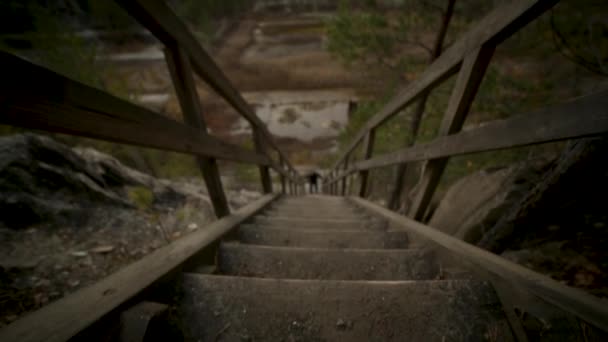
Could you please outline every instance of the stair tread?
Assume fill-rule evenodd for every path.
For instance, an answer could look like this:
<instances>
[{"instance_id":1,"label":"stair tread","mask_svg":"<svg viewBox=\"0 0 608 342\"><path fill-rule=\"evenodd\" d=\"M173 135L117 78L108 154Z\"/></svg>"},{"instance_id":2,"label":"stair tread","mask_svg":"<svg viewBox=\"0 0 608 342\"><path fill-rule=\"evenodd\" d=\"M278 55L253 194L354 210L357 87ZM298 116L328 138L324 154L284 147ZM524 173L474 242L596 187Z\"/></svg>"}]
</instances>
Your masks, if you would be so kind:
<instances>
[{"instance_id":1,"label":"stair tread","mask_svg":"<svg viewBox=\"0 0 608 342\"><path fill-rule=\"evenodd\" d=\"M497 335L496 341L511 341L512 337L501 306L491 286L485 282L453 280L447 281L345 281L268 279L184 274L182 282L184 295L177 309L178 313L183 320L187 340L199 340L238 341L242 340L289 341L398 341L487 340L488 333Z\"/></svg>"},{"instance_id":2,"label":"stair tread","mask_svg":"<svg viewBox=\"0 0 608 342\"><path fill-rule=\"evenodd\" d=\"M400 231L393 231L389 232L381 231L357 229L349 229L333 230L314 228L287 228L251 225L251 224L240 225L237 233L238 238L241 242L261 245L308 247L347 248L403 248L407 247L408 242L407 233Z\"/></svg>"},{"instance_id":3,"label":"stair tread","mask_svg":"<svg viewBox=\"0 0 608 342\"><path fill-rule=\"evenodd\" d=\"M420 250L408 249L342 249L298 247L265 246L235 243L223 243L220 248L219 255L219 270L225 274L260 277L301 279L350 279L355 280L362 279L375 280L398 279L434 279L439 272L432 253Z\"/></svg>"},{"instance_id":4,"label":"stair tread","mask_svg":"<svg viewBox=\"0 0 608 342\"><path fill-rule=\"evenodd\" d=\"M350 219L346 220L342 219L327 219L319 218L311 219L287 217L257 215L252 221L257 224L272 226L284 226L292 228L310 228L333 229L362 229L383 230L386 228L386 224L380 220L360 219Z\"/></svg>"}]
</instances>

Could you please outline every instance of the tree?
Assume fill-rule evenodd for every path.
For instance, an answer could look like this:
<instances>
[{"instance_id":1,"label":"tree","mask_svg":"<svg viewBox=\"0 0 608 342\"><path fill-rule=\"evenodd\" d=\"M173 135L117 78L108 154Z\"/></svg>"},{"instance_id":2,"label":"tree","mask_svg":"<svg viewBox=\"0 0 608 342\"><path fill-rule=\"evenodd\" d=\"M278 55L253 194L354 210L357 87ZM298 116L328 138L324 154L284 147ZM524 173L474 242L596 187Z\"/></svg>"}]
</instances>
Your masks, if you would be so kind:
<instances>
[{"instance_id":1,"label":"tree","mask_svg":"<svg viewBox=\"0 0 608 342\"><path fill-rule=\"evenodd\" d=\"M443 6L431 0L419 0L408 2L409 6L402 8L397 17L390 17L374 3L356 6L346 0L341 3L338 14L328 25L329 51L336 55L348 65L357 63L374 64L390 70L402 78L405 65L402 55L403 48L417 47L426 51L428 63L432 63L441 54L450 22L454 12L455 0L445 0ZM413 114L405 142L406 146L412 145L416 139L429 95L429 91L421 94ZM404 179L407 169L406 164L400 164L396 171L393 190L388 201L389 208L393 210L399 208ZM431 47L419 32L436 31L437 33Z\"/></svg>"},{"instance_id":2,"label":"tree","mask_svg":"<svg viewBox=\"0 0 608 342\"><path fill-rule=\"evenodd\" d=\"M439 57L441 54L448 28L450 22L453 15L455 0L447 0L447 5L445 11L439 7L435 10L441 14L442 18L440 26L436 36L432 51L430 53L429 64ZM397 166L393 189L388 202L389 209L395 210L399 208L407 169L407 163L402 163ZM421 120L425 110L427 100L430 94L429 90L420 95L415 111L413 115L410 128L411 134L411 138L405 143L408 147L413 145L418 134Z\"/></svg>"}]
</instances>

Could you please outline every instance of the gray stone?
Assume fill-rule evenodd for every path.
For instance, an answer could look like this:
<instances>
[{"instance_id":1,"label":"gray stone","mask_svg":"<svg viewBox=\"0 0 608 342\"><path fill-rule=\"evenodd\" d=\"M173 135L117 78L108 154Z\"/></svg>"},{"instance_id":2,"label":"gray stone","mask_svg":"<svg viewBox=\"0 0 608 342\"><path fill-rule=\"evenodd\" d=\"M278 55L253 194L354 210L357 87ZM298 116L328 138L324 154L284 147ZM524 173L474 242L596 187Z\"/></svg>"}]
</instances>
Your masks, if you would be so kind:
<instances>
[{"instance_id":1,"label":"gray stone","mask_svg":"<svg viewBox=\"0 0 608 342\"><path fill-rule=\"evenodd\" d=\"M453 185L448 190L430 219L429 225L442 231L471 243L475 243L481 239L486 231L493 227L500 217L509 208L536 184L548 162L539 160L535 162L526 162L512 165L508 167L497 169L482 170L469 175L459 180Z\"/></svg>"}]
</instances>

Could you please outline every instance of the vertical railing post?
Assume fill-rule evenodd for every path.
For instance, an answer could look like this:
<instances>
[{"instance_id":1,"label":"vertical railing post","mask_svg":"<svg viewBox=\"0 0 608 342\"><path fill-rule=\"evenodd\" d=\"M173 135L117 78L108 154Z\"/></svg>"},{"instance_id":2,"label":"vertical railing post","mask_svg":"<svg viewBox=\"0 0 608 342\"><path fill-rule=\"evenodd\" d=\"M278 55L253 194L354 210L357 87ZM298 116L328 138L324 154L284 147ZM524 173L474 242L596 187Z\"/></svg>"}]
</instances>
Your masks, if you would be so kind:
<instances>
[{"instance_id":1,"label":"vertical railing post","mask_svg":"<svg viewBox=\"0 0 608 342\"><path fill-rule=\"evenodd\" d=\"M366 135L364 139L363 148L363 161L371 158L373 152L373 148L375 139L375 129L371 129ZM365 198L367 193L368 185L369 170L363 170L359 172L360 182L359 197Z\"/></svg>"},{"instance_id":2,"label":"vertical railing post","mask_svg":"<svg viewBox=\"0 0 608 342\"><path fill-rule=\"evenodd\" d=\"M457 133L461 129L490 61L494 51L494 46L486 46L484 45L466 55L459 72L444 116L439 131L439 136ZM419 190L416 194L411 207L409 211L409 215L416 220L422 220L449 159L450 158L440 158L428 161L420 178L418 185Z\"/></svg>"},{"instance_id":3,"label":"vertical railing post","mask_svg":"<svg viewBox=\"0 0 608 342\"><path fill-rule=\"evenodd\" d=\"M345 176L342 180L341 196L345 196L346 192L346 191L348 176L345 175ZM349 162L350 156L351 155L347 154L344 159L343 167L343 171L346 175L348 168Z\"/></svg>"},{"instance_id":4,"label":"vertical railing post","mask_svg":"<svg viewBox=\"0 0 608 342\"><path fill-rule=\"evenodd\" d=\"M284 174L281 172L279 174L281 185L281 190L282 194L286 194L286 180ZM279 162L281 171L285 171L284 170L285 163L284 161L282 157L283 156L279 156Z\"/></svg>"},{"instance_id":5,"label":"vertical railing post","mask_svg":"<svg viewBox=\"0 0 608 342\"><path fill-rule=\"evenodd\" d=\"M178 44L165 48L165 57L172 79L175 90L179 100L185 123L201 130L201 134L208 135L206 125L202 116L202 110L195 84L192 71L190 59L186 53ZM198 164L203 176L216 216L219 218L229 215L230 211L226 197L223 189L216 159L207 157L196 157Z\"/></svg>"},{"instance_id":6,"label":"vertical railing post","mask_svg":"<svg viewBox=\"0 0 608 342\"><path fill-rule=\"evenodd\" d=\"M273 192L272 185L272 180L270 174L270 170L269 166L265 165L259 165L260 178L262 186L263 193L268 194ZM267 155L265 148L264 140L262 136L260 131L254 128L253 131L253 135L255 148L257 152L262 154Z\"/></svg>"}]
</instances>

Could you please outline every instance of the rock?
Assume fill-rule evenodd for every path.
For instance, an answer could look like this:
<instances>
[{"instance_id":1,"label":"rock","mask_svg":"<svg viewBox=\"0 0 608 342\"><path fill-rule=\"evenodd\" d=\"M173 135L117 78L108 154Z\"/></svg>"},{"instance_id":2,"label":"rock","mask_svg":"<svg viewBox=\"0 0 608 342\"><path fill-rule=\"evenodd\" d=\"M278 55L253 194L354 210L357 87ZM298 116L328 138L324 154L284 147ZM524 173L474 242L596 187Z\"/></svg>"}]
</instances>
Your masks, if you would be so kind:
<instances>
[{"instance_id":1,"label":"rock","mask_svg":"<svg viewBox=\"0 0 608 342\"><path fill-rule=\"evenodd\" d=\"M114 246L110 245L106 245L104 246L99 246L94 248L89 251L91 252L101 254L106 254L112 252L115 248Z\"/></svg>"},{"instance_id":2,"label":"rock","mask_svg":"<svg viewBox=\"0 0 608 342\"><path fill-rule=\"evenodd\" d=\"M130 203L124 199L122 195L111 188L109 178L80 156L70 148L47 137L31 134L23 134L0 138L0 210L12 214L1 216L0 222L11 228L24 228L36 223L54 221L60 224L75 220L79 222L86 218L89 207L101 204L122 207L129 207ZM124 184L113 178L112 184Z\"/></svg>"},{"instance_id":3,"label":"rock","mask_svg":"<svg viewBox=\"0 0 608 342\"><path fill-rule=\"evenodd\" d=\"M74 251L69 254L75 257L84 257L88 256L88 253L85 251Z\"/></svg>"},{"instance_id":4,"label":"rock","mask_svg":"<svg viewBox=\"0 0 608 342\"><path fill-rule=\"evenodd\" d=\"M188 230L191 231L198 229L198 225L195 223L190 223L187 227Z\"/></svg>"},{"instance_id":5,"label":"rock","mask_svg":"<svg viewBox=\"0 0 608 342\"><path fill-rule=\"evenodd\" d=\"M86 226L93 217L93 212L100 208L133 209L137 208L142 209L142 205L128 195L138 188L149 193L149 204L143 210L153 210L171 211L180 208L187 202L192 203L205 215L212 213L211 204L202 180L171 181L158 179L128 167L113 157L90 148L71 148L48 137L27 133L0 138L0 211L12 214L0 216L0 227L4 226L14 229L24 229L42 223L57 226ZM248 203L261 195L255 192L227 192L229 200L232 204L234 196L238 207Z\"/></svg>"},{"instance_id":6,"label":"rock","mask_svg":"<svg viewBox=\"0 0 608 342\"><path fill-rule=\"evenodd\" d=\"M429 225L442 231L471 243L475 243L481 239L484 233L496 223L502 214L536 184L548 162L543 160L538 160L534 162L525 162L498 169L482 170L469 175L459 180L453 185L448 190L430 219Z\"/></svg>"}]
</instances>

